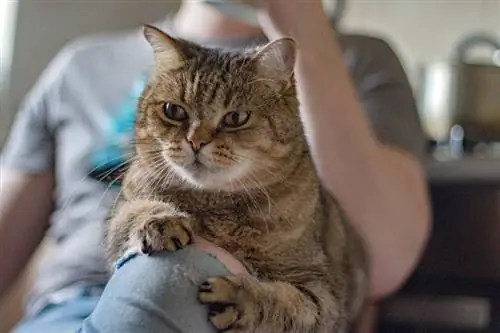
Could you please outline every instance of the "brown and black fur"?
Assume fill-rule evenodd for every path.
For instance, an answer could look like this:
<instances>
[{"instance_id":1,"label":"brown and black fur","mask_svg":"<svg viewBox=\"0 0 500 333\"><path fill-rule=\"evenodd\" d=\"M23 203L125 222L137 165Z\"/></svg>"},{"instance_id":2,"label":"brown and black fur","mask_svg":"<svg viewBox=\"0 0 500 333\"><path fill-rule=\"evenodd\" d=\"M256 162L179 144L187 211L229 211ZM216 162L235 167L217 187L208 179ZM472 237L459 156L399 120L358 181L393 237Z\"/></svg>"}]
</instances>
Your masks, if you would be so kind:
<instances>
[{"instance_id":1,"label":"brown and black fur","mask_svg":"<svg viewBox=\"0 0 500 333\"><path fill-rule=\"evenodd\" d=\"M363 300L367 281L367 264L360 239L347 223L337 203L320 185L302 128L293 78L296 45L289 39L281 39L257 50L230 52L206 48L170 37L155 28L147 26L144 34L153 47L156 61L155 71L141 99L136 129L136 157L123 182L123 199L111 218L107 235L107 245L113 261L135 247L147 254L162 251L174 251L191 244L194 235L198 235L229 251L247 267L249 275L215 277L200 285L199 300L210 307L209 319L220 332L297 333L320 333L345 332L359 310ZM216 119L233 110L249 111L249 122L237 131L216 127ZM183 106L190 118L176 124L165 118L163 112L166 102ZM195 156L187 143L206 145L202 169L196 168L190 162Z\"/></svg>"}]
</instances>

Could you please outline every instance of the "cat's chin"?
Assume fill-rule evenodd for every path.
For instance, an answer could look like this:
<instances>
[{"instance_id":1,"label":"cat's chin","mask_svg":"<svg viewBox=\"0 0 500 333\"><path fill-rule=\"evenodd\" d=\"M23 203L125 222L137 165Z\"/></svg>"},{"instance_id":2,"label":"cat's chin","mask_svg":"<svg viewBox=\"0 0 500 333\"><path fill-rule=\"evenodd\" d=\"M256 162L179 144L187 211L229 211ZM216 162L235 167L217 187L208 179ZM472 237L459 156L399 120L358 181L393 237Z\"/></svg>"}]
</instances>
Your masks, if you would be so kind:
<instances>
[{"instance_id":1,"label":"cat's chin","mask_svg":"<svg viewBox=\"0 0 500 333\"><path fill-rule=\"evenodd\" d=\"M218 170L213 170L200 163L194 163L187 166L175 165L171 165L176 173L189 184L197 188L201 188L209 190L220 190L221 182L220 176L217 175L222 172Z\"/></svg>"},{"instance_id":2,"label":"cat's chin","mask_svg":"<svg viewBox=\"0 0 500 333\"><path fill-rule=\"evenodd\" d=\"M188 166L172 165L173 168L176 173L189 184L196 188L212 191L224 191L231 192L235 191L235 186L238 182L235 178L234 170L229 170L217 167L209 167L199 163L194 163Z\"/></svg>"}]
</instances>

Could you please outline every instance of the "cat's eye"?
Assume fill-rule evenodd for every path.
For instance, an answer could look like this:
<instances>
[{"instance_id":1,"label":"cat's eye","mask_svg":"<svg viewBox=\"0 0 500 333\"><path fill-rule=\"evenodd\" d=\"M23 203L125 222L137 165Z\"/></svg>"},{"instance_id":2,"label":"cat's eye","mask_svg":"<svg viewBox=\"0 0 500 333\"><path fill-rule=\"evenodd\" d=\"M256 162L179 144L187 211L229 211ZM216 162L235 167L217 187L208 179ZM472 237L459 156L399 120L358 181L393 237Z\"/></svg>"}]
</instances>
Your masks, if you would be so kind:
<instances>
[{"instance_id":1,"label":"cat's eye","mask_svg":"<svg viewBox=\"0 0 500 333\"><path fill-rule=\"evenodd\" d=\"M250 113L245 111L233 111L235 112L230 112L225 115L222 122L222 125L227 128L237 128L242 126L246 124L248 121L250 117Z\"/></svg>"},{"instance_id":2,"label":"cat's eye","mask_svg":"<svg viewBox=\"0 0 500 333\"><path fill-rule=\"evenodd\" d=\"M187 119L188 115L186 111L180 106L172 103L167 102L164 106L164 115L170 120L176 121L177 122L181 122Z\"/></svg>"}]
</instances>

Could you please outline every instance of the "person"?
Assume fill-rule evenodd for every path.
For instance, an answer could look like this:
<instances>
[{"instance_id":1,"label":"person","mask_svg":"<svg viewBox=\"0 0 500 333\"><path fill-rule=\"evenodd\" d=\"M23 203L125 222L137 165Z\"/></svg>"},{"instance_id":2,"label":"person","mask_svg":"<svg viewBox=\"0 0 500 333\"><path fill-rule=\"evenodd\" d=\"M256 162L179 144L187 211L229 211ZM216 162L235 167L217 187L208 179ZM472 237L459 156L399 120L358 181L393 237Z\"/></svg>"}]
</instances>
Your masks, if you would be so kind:
<instances>
[{"instance_id":1,"label":"person","mask_svg":"<svg viewBox=\"0 0 500 333\"><path fill-rule=\"evenodd\" d=\"M20 273L46 234L54 249L41 259L24 318L14 331L18 333L103 332L212 332L205 309L196 300L197 283L207 277L244 271L240 263L222 250L200 239L191 247L179 252L152 257L137 255L123 259L110 279L101 243L104 219L120 188L91 177L95 147L103 146L124 100L152 63L152 52L139 31L81 39L65 47L47 69L23 103L3 152L0 203L0 294L6 290ZM431 224L425 177L420 159L423 155L424 141L410 85L397 57L388 43L373 37L341 34L332 27L319 0L247 0L260 8L259 28L236 20L200 1L184 0L178 12L155 25L173 34L205 45L231 48L258 44L284 36L294 38L300 50L295 70L301 113L317 170L325 187L337 196L354 226L365 239L371 260L370 300L374 302L396 291L413 270L425 245Z\"/></svg>"}]
</instances>

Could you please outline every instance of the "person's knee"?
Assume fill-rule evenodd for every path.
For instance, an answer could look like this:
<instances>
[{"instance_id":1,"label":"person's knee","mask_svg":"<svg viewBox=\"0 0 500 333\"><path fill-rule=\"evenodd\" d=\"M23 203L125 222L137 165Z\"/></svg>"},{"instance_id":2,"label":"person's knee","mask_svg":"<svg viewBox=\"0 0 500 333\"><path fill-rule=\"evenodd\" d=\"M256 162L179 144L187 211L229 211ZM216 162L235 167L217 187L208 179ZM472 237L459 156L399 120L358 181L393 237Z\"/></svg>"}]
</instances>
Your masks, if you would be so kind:
<instances>
[{"instance_id":1,"label":"person's knee","mask_svg":"<svg viewBox=\"0 0 500 333\"><path fill-rule=\"evenodd\" d=\"M95 311L85 322L82 329L81 333L90 333L119 331L123 333L135 332L139 329L149 333L155 331L168 332L198 333L214 332L207 319L206 309L197 300L198 286L205 280L210 277L230 274L229 270L216 258L212 255L191 247L177 252L152 256L137 255L121 264L110 280Z\"/></svg>"}]
</instances>

